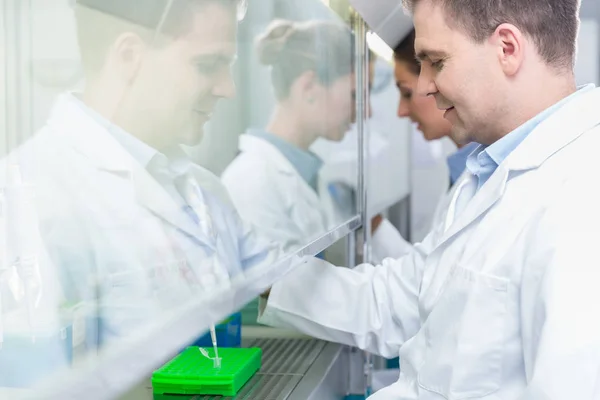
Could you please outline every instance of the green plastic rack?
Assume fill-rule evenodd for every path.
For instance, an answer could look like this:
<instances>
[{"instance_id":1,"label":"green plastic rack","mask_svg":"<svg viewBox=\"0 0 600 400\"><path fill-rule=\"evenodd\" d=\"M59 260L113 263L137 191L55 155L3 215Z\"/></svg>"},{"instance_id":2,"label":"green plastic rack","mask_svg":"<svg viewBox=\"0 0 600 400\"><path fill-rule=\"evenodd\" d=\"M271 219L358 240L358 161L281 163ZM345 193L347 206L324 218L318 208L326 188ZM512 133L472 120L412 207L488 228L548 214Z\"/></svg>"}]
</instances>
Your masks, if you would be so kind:
<instances>
[{"instance_id":1,"label":"green plastic rack","mask_svg":"<svg viewBox=\"0 0 600 400\"><path fill-rule=\"evenodd\" d=\"M199 347L187 347L182 353L153 373L152 384L154 393L161 395L167 394L180 395L209 395L234 396L261 367L261 358L262 352L260 348L219 348L219 355L221 359L221 369L215 369L212 360L205 358L200 352ZM210 357L214 357L213 348L205 348Z\"/></svg>"}]
</instances>

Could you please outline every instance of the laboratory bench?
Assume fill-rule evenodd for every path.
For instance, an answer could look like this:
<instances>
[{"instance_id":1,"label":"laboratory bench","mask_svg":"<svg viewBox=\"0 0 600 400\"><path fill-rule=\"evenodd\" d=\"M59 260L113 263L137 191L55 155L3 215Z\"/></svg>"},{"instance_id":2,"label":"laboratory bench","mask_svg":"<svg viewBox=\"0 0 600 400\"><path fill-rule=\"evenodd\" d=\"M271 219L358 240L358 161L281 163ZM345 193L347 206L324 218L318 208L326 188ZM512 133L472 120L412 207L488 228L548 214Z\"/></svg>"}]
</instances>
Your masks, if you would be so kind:
<instances>
[{"instance_id":1,"label":"laboratory bench","mask_svg":"<svg viewBox=\"0 0 600 400\"><path fill-rule=\"evenodd\" d=\"M306 337L296 333L277 329L244 326L242 343L243 347L259 347L263 351L261 369L248 382L235 397L207 396L178 396L154 395L149 377L121 398L121 400L232 400L331 400L345 399L352 389L351 385L362 379L363 362L361 353L349 347Z\"/></svg>"}]
</instances>

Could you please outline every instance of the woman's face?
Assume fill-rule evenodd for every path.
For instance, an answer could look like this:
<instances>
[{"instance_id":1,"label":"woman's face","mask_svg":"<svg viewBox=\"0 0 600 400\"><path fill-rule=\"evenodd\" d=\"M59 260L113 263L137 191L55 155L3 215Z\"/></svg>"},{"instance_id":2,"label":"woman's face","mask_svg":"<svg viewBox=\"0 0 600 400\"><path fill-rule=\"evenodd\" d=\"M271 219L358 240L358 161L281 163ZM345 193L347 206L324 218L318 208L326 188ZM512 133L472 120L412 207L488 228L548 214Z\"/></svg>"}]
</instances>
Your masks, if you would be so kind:
<instances>
[{"instance_id":1,"label":"woman's face","mask_svg":"<svg viewBox=\"0 0 600 400\"><path fill-rule=\"evenodd\" d=\"M451 124L443 117L444 111L438 109L434 98L430 96L418 96L417 89L418 75L411 70L409 64L403 61L395 60L395 79L401 95L397 115L400 117L408 117L412 121L417 124L425 139L429 141L439 139L450 134L451 128Z\"/></svg>"},{"instance_id":2,"label":"woman's face","mask_svg":"<svg viewBox=\"0 0 600 400\"><path fill-rule=\"evenodd\" d=\"M315 100L312 111L313 125L319 136L332 141L341 141L353 122L354 96L355 84L353 74L348 74L337 79L330 86L324 86L317 84L318 88L315 91Z\"/></svg>"},{"instance_id":3,"label":"woman's face","mask_svg":"<svg viewBox=\"0 0 600 400\"><path fill-rule=\"evenodd\" d=\"M336 141L341 141L350 128L352 124L356 123L357 118L355 105L356 99L356 87L355 74L354 73L338 78L329 88L324 88L326 95L327 103L323 109L326 113L326 118L329 122L326 130L321 136L329 140ZM370 88L374 82L375 68L375 62L372 60L369 64L368 84ZM372 114L371 102L369 98L367 111L366 115L366 119L370 118Z\"/></svg>"}]
</instances>

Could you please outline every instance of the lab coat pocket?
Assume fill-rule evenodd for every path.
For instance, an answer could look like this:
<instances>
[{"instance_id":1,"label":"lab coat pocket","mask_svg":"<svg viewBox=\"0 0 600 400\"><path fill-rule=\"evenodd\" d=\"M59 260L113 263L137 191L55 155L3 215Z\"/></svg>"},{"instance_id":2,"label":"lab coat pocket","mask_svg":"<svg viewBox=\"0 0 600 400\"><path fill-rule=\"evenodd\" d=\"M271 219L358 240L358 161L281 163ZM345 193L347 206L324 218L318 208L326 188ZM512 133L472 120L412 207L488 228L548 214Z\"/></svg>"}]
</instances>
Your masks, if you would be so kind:
<instances>
[{"instance_id":1,"label":"lab coat pocket","mask_svg":"<svg viewBox=\"0 0 600 400\"><path fill-rule=\"evenodd\" d=\"M451 400L481 398L498 390L501 386L503 349L506 334L508 291L509 283L508 279L480 273L457 266L451 273L439 298L428 317L423 327L427 342L427 349L418 376L419 385L424 389L441 395Z\"/></svg>"}]
</instances>

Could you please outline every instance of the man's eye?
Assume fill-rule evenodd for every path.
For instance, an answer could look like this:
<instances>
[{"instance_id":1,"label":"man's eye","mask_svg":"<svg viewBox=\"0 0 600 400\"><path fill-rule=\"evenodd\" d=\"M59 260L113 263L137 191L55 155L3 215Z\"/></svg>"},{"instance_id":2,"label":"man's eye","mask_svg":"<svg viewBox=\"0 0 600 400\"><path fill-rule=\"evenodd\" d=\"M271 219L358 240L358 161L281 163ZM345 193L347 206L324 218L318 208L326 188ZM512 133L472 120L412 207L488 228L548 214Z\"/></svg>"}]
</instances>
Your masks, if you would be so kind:
<instances>
[{"instance_id":1,"label":"man's eye","mask_svg":"<svg viewBox=\"0 0 600 400\"><path fill-rule=\"evenodd\" d=\"M432 67L439 71L440 70L443 68L443 62L441 59L440 61L436 61L431 63Z\"/></svg>"},{"instance_id":2,"label":"man's eye","mask_svg":"<svg viewBox=\"0 0 600 400\"><path fill-rule=\"evenodd\" d=\"M402 93L402 98L407 99L407 100L411 99L412 95L412 92L402 92L401 95Z\"/></svg>"},{"instance_id":3,"label":"man's eye","mask_svg":"<svg viewBox=\"0 0 600 400\"><path fill-rule=\"evenodd\" d=\"M218 68L218 64L214 63L200 63L195 65L199 73L206 74L208 75L216 73L216 72Z\"/></svg>"}]
</instances>

